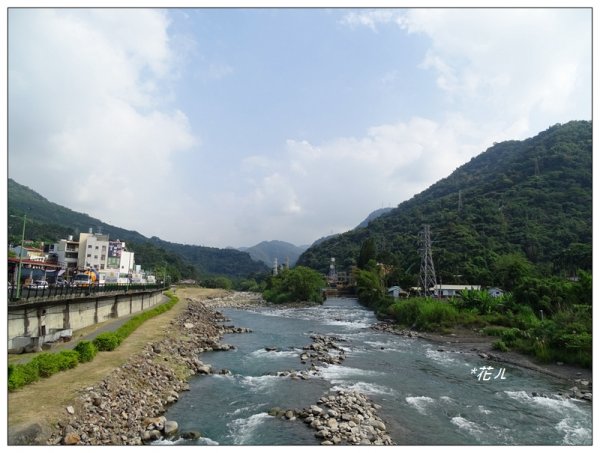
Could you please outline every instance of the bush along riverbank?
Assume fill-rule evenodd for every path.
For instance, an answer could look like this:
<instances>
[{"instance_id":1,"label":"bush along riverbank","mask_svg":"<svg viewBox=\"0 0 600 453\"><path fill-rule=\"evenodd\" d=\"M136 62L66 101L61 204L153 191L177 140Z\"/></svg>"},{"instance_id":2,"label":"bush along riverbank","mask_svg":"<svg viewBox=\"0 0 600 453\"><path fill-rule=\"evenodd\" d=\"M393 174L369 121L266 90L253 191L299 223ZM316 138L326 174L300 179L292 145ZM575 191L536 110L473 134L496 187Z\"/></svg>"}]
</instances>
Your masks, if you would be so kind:
<instances>
[{"instance_id":1,"label":"bush along riverbank","mask_svg":"<svg viewBox=\"0 0 600 453\"><path fill-rule=\"evenodd\" d=\"M512 292L505 292L501 297L493 297L486 291L462 291L458 296L447 299L427 297L414 297L407 299L394 299L386 295L382 268L377 266L372 259L365 268L356 270L357 292L359 301L373 310L380 316L393 319L399 326L423 332L449 333L456 328L478 329L483 334L499 337L494 342L495 349L502 352L513 351L532 356L544 363L564 363L592 369L592 275L581 270L573 280L556 277L539 277L516 273L511 286Z\"/></svg>"},{"instance_id":2,"label":"bush along riverbank","mask_svg":"<svg viewBox=\"0 0 600 453\"><path fill-rule=\"evenodd\" d=\"M99 383L83 390L75 403L66 409L66 416L58 422L56 429L46 443L51 445L142 445L164 437L179 436L189 438L201 437L201 433L178 433L177 422L166 420L162 415L168 406L178 400L180 393L189 389L187 379L194 374L210 374L214 372L211 366L198 360L198 354L205 351L230 350L231 346L219 343L224 333L247 333L248 329L222 325L226 320L221 313L208 308L200 301L188 299L189 304L184 312L166 327L172 334L165 339L147 344L141 353L134 356Z\"/></svg>"}]
</instances>

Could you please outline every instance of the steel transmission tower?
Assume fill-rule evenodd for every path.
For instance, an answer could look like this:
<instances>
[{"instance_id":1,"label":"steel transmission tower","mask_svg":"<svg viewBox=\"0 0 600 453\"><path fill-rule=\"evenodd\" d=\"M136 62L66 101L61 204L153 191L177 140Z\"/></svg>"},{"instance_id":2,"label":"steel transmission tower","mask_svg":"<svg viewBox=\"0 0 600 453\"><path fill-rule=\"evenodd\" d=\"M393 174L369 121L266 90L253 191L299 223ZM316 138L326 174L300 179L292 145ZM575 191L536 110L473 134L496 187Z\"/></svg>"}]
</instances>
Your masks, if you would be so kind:
<instances>
[{"instance_id":1,"label":"steel transmission tower","mask_svg":"<svg viewBox=\"0 0 600 453\"><path fill-rule=\"evenodd\" d=\"M435 270L432 257L430 229L430 225L423 225L423 230L421 233L421 256L420 279L421 290L423 295L427 298L435 289L437 284L436 279Z\"/></svg>"}]
</instances>

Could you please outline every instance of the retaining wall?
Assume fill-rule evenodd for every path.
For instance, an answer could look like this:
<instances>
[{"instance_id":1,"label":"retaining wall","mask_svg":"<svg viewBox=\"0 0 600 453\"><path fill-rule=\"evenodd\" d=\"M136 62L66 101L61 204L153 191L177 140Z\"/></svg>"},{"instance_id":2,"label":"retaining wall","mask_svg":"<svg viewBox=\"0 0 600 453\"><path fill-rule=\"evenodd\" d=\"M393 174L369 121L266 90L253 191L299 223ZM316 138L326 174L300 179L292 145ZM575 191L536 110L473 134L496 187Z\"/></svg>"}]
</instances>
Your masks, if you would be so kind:
<instances>
[{"instance_id":1,"label":"retaining wall","mask_svg":"<svg viewBox=\"0 0 600 453\"><path fill-rule=\"evenodd\" d=\"M108 294L90 296L58 301L48 301L8 306L8 348L9 352L25 348L40 347L43 343L59 337L63 331L69 333L110 319L114 319L145 310L163 302L162 291L137 291L124 294L122 293L112 295Z\"/></svg>"}]
</instances>

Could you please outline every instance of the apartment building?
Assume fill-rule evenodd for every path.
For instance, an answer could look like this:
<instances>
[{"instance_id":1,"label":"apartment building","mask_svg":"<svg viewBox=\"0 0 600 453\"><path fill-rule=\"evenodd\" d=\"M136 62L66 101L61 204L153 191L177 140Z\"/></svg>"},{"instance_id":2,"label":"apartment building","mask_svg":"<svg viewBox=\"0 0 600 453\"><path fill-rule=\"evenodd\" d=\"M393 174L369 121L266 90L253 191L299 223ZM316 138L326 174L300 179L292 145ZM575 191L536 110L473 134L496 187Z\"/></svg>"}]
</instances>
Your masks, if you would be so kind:
<instances>
[{"instance_id":1,"label":"apartment building","mask_svg":"<svg viewBox=\"0 0 600 453\"><path fill-rule=\"evenodd\" d=\"M94 269L98 271L102 271L106 269L109 244L109 239L108 235L97 233L93 233L91 229L90 229L89 233L80 233L79 238L78 265L77 263L78 269Z\"/></svg>"}]
</instances>

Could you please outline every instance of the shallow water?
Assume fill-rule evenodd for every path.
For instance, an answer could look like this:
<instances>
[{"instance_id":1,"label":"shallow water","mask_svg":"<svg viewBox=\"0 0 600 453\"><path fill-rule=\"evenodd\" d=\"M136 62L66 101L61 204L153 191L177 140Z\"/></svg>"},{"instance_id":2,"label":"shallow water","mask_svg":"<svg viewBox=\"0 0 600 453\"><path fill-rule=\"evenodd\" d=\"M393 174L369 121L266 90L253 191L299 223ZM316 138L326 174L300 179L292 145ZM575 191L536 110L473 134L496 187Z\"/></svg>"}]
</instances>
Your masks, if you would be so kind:
<instances>
[{"instance_id":1,"label":"shallow water","mask_svg":"<svg viewBox=\"0 0 600 453\"><path fill-rule=\"evenodd\" d=\"M196 376L190 382L190 391L182 393L179 401L164 415L180 424L180 431L200 431L204 438L193 441L163 441L159 444L195 445L319 445L313 431L301 421L285 421L267 414L270 408L300 409L315 403L326 392L345 388L360 391L382 406L379 413L395 443L399 445L592 445L592 404L562 397L558 393L565 390L565 384L550 377L509 365L486 361L473 354L439 351L440 346L423 341L368 329L376 320L373 314L352 299L335 298L318 307L244 310L228 309L222 310L235 326L252 328L252 333L226 335L223 342L236 346L235 351L203 353L200 358L217 370L225 368L231 371L231 375ZM274 376L278 371L307 369L311 364L302 365L299 358L303 347L312 343L311 333L335 336L343 340L337 343L346 351L346 360L340 365L319 366L319 374L304 381ZM476 377L486 365L494 370L484 370L486 379ZM266 352L265 347L278 347L277 351ZM532 397L532 392L548 395Z\"/></svg>"}]
</instances>

